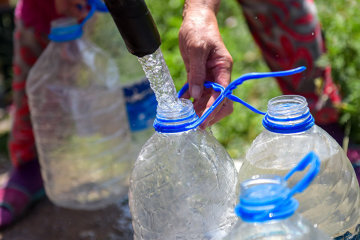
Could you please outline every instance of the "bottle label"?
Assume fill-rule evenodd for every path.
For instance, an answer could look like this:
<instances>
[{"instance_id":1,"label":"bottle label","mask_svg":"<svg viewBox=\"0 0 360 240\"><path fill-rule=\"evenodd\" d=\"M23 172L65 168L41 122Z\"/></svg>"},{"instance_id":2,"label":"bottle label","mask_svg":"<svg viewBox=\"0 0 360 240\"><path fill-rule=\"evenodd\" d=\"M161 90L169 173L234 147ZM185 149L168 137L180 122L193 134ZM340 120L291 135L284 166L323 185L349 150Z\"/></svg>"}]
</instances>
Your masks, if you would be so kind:
<instances>
[{"instance_id":1,"label":"bottle label","mask_svg":"<svg viewBox=\"0 0 360 240\"><path fill-rule=\"evenodd\" d=\"M128 85L123 88L127 111L130 129L133 132L145 130L151 127L153 123L156 116L157 103L155 95L151 88L148 80L145 78L131 85Z\"/></svg>"}]
</instances>

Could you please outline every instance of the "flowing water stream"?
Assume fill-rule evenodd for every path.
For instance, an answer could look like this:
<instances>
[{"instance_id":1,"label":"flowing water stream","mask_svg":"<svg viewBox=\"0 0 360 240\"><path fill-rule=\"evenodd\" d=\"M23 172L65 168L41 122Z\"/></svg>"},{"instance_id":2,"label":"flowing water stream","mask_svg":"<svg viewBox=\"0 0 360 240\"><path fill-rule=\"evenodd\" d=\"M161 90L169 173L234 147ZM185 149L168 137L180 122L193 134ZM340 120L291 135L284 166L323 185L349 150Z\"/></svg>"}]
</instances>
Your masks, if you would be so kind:
<instances>
[{"instance_id":1,"label":"flowing water stream","mask_svg":"<svg viewBox=\"0 0 360 240\"><path fill-rule=\"evenodd\" d=\"M174 83L164 59L162 52L161 52L160 48L153 53L145 56L138 59L150 83L151 87L155 93L158 104L158 109L161 109L167 111L173 110L179 108L179 110L183 108L183 103L177 98L177 94Z\"/></svg>"}]
</instances>

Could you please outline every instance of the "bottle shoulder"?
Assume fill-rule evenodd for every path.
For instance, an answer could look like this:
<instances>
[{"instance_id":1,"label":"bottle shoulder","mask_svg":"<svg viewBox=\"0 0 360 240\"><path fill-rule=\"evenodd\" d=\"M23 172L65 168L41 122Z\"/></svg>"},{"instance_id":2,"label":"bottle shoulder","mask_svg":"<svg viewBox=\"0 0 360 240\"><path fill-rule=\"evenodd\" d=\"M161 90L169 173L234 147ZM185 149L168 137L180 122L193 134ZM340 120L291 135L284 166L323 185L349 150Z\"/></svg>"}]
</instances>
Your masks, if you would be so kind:
<instances>
[{"instance_id":1,"label":"bottle shoulder","mask_svg":"<svg viewBox=\"0 0 360 240\"><path fill-rule=\"evenodd\" d=\"M139 157L140 158L147 156L151 156L155 154L159 155L161 150L162 151L173 154L179 154L180 152L187 153L191 152L196 153L202 155L206 152L211 151L215 153L227 154L224 148L216 139L212 134L206 131L201 130L197 129L194 129L189 131L177 133L163 133L155 132L151 137L144 145L140 154ZM226 158L230 158L228 155Z\"/></svg>"},{"instance_id":2,"label":"bottle shoulder","mask_svg":"<svg viewBox=\"0 0 360 240\"><path fill-rule=\"evenodd\" d=\"M135 163L133 174L133 178L139 178L145 172L151 173L152 177L157 178L157 175L165 173L172 175L173 179L177 177L182 178L186 175L194 177L204 172L209 175L220 173L219 177L229 174L226 178L231 178L235 185L237 173L233 162L223 146L210 134L205 131L197 129L186 132L166 134L155 132L151 138L144 145ZM155 169L160 168L163 172L155 171Z\"/></svg>"},{"instance_id":3,"label":"bottle shoulder","mask_svg":"<svg viewBox=\"0 0 360 240\"><path fill-rule=\"evenodd\" d=\"M27 92L34 97L40 97L48 91L50 86L58 91L64 91L67 89L89 89L93 90L98 89L104 92L108 91L112 91L121 87L119 71L115 62L108 55L95 45L85 39L81 38L73 41L60 43L50 42L33 67L30 72L27 83Z\"/></svg>"},{"instance_id":4,"label":"bottle shoulder","mask_svg":"<svg viewBox=\"0 0 360 240\"><path fill-rule=\"evenodd\" d=\"M294 164L300 159L302 159L308 152L313 151L318 154L321 160L329 158L337 154L344 155L342 148L337 143L328 133L316 125L315 125L310 129L302 133L290 134L281 134L275 133L265 130L255 138L246 155L246 159L252 162L260 159L271 158L275 158L279 161L284 161L288 162L294 159Z\"/></svg>"}]
</instances>

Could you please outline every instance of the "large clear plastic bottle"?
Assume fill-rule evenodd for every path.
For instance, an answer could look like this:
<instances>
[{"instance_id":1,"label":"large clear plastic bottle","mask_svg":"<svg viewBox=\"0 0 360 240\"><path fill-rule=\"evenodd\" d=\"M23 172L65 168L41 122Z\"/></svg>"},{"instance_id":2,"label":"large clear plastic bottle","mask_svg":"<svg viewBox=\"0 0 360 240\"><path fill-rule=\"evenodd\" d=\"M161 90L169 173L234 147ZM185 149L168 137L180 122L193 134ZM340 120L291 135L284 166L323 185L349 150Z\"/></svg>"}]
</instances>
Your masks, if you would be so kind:
<instances>
[{"instance_id":1,"label":"large clear plastic bottle","mask_svg":"<svg viewBox=\"0 0 360 240\"><path fill-rule=\"evenodd\" d=\"M359 233L357 227L360 222L360 209L359 186L353 169L343 150L332 137L314 123L307 104L306 99L300 96L292 96L290 95L277 97L269 101L267 114L263 122L266 129L254 140L239 171L239 180L242 181L250 177L255 174L272 174L281 175L286 172L297 164L299 159L305 156L309 151L313 151L319 155L322 165L320 174L305 193L295 196L300 203L299 213L322 230L334 238L345 234L352 236Z\"/></svg>"},{"instance_id":2,"label":"large clear plastic bottle","mask_svg":"<svg viewBox=\"0 0 360 240\"><path fill-rule=\"evenodd\" d=\"M233 162L225 150L210 133L197 128L192 130L177 131L172 133L156 132L146 143L143 147L138 158L135 163L130 182L129 200L131 213L133 218L133 226L135 234L134 239L139 240L147 240L151 239L164 240L174 239L185 240L220 239L225 235L236 220L233 210L236 203L236 193L237 173ZM197 118L191 102L187 100L182 100L182 107L177 106L173 108L165 109L158 108L157 123L161 123L164 128L172 129L193 123Z\"/></svg>"},{"instance_id":3,"label":"large clear plastic bottle","mask_svg":"<svg viewBox=\"0 0 360 240\"><path fill-rule=\"evenodd\" d=\"M131 147L131 140L122 89L120 85L118 70L112 59L100 49L79 34L75 19L61 19L52 23L52 35L54 39L45 50L31 71L27 83L27 89L34 131L46 192L50 199L58 205L70 208L85 209L94 209L102 207L117 200L127 193L130 173L132 168Z\"/></svg>"},{"instance_id":4,"label":"large clear plastic bottle","mask_svg":"<svg viewBox=\"0 0 360 240\"><path fill-rule=\"evenodd\" d=\"M298 202L290 196L296 192L288 188L287 183L284 178L273 175L257 175L248 180L242 182L241 186L240 203L236 208L236 212L240 219L229 234L224 240L302 240L330 240L331 238L320 231L304 218L295 212L298 206ZM302 162L316 158L316 156L311 152ZM307 189L303 194L310 194ZM305 184L309 181L304 181Z\"/></svg>"}]
</instances>

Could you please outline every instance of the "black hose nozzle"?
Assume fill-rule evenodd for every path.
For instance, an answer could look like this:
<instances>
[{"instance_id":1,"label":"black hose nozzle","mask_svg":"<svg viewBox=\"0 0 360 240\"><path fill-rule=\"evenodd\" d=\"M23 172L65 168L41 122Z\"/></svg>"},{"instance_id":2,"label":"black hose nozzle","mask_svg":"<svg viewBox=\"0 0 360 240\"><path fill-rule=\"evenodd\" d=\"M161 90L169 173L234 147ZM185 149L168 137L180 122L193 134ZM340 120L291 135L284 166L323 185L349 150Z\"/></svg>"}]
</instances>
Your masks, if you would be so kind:
<instances>
[{"instance_id":1,"label":"black hose nozzle","mask_svg":"<svg viewBox=\"0 0 360 240\"><path fill-rule=\"evenodd\" d=\"M146 4L144 0L105 0L105 4L106 4L116 24L121 35L124 40L126 45L129 52L136 56L141 57L150 54L154 52L159 48L161 43L160 36L154 21Z\"/></svg>"}]
</instances>

